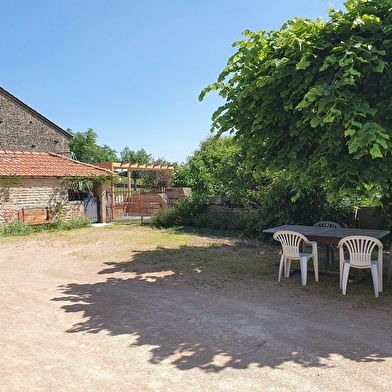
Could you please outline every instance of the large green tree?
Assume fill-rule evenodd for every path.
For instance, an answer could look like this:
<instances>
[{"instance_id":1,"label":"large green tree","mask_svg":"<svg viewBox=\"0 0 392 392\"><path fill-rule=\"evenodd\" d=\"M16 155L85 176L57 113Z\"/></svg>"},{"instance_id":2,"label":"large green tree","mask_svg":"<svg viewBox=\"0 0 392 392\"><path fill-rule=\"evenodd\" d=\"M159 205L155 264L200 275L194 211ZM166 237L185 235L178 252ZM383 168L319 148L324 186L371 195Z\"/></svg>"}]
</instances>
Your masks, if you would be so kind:
<instances>
[{"instance_id":1,"label":"large green tree","mask_svg":"<svg viewBox=\"0 0 392 392\"><path fill-rule=\"evenodd\" d=\"M329 21L295 18L287 21L279 31L244 32L246 39L233 44L238 48L215 83L205 88L198 99L202 100L206 93L217 90L225 102L213 115L212 131L219 133L231 132L246 151L247 168L261 174L267 169L284 174L298 197L308 189L320 184L324 185L333 196L364 196L368 197L391 194L391 181L390 168L392 164L392 75L390 67L392 60L392 0L347 0L345 4L346 12L329 9Z\"/></svg>"},{"instance_id":2,"label":"large green tree","mask_svg":"<svg viewBox=\"0 0 392 392\"><path fill-rule=\"evenodd\" d=\"M90 127L86 132L78 132L73 135L72 130L68 129L68 131L74 136L69 144L71 152L75 155L76 159L82 162L90 163L115 162L118 160L115 150L106 145L100 146L96 144L98 136L96 132Z\"/></svg>"}]
</instances>

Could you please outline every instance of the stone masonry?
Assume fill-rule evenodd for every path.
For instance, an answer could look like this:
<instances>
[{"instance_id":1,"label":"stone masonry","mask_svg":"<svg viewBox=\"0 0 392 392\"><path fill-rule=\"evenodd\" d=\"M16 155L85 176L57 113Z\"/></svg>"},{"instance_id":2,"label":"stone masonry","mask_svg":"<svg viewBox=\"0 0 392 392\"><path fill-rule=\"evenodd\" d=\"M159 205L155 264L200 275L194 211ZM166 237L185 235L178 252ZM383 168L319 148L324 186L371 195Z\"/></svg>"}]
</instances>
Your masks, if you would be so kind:
<instances>
[{"instance_id":1,"label":"stone masonry","mask_svg":"<svg viewBox=\"0 0 392 392\"><path fill-rule=\"evenodd\" d=\"M59 178L53 177L46 178L36 178L24 179L20 182L17 178L13 181L9 179L0 181L0 225L18 219L18 214L22 209L45 208L52 208L56 202L64 203L66 210L66 218L83 216L83 207L81 201L68 203L68 192L67 188L63 186Z\"/></svg>"},{"instance_id":2,"label":"stone masonry","mask_svg":"<svg viewBox=\"0 0 392 392\"><path fill-rule=\"evenodd\" d=\"M73 136L62 129L9 93L0 87L0 150L23 151L48 152L59 153L68 156L70 155L69 143Z\"/></svg>"}]
</instances>

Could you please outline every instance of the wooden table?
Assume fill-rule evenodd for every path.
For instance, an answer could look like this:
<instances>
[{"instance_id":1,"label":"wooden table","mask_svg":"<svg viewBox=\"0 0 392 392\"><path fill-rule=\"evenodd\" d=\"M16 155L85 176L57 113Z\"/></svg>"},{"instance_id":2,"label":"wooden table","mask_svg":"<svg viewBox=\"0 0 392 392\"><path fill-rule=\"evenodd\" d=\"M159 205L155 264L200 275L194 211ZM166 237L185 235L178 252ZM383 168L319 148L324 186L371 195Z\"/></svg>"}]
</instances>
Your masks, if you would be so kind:
<instances>
[{"instance_id":1,"label":"wooden table","mask_svg":"<svg viewBox=\"0 0 392 392\"><path fill-rule=\"evenodd\" d=\"M369 229L341 228L321 227L297 225L283 225L280 226L263 230L263 232L272 234L278 231L285 230L294 231L305 235L309 240L327 244L331 244L338 245L339 241L344 237L354 235L359 235L375 237L380 240L388 235L391 232L387 230ZM325 267L329 268L329 260L325 259Z\"/></svg>"}]
</instances>

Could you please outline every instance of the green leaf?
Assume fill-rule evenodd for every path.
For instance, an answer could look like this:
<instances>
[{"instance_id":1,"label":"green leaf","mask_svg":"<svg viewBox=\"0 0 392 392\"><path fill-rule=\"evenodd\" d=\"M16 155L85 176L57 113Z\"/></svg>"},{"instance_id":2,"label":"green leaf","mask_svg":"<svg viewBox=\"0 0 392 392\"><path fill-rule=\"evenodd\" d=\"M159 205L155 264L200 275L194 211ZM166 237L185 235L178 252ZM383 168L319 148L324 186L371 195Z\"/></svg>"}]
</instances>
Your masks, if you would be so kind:
<instances>
[{"instance_id":1,"label":"green leaf","mask_svg":"<svg viewBox=\"0 0 392 392\"><path fill-rule=\"evenodd\" d=\"M357 142L353 142L349 144L349 152L350 154L354 154L358 151L359 147L359 144Z\"/></svg>"},{"instance_id":2,"label":"green leaf","mask_svg":"<svg viewBox=\"0 0 392 392\"><path fill-rule=\"evenodd\" d=\"M374 71L377 72L382 73L384 70L386 63L382 61L379 61L378 65L374 68Z\"/></svg>"},{"instance_id":3,"label":"green leaf","mask_svg":"<svg viewBox=\"0 0 392 392\"><path fill-rule=\"evenodd\" d=\"M311 119L310 124L313 127L311 128L315 128L320 125L320 119L316 117L315 117Z\"/></svg>"},{"instance_id":4,"label":"green leaf","mask_svg":"<svg viewBox=\"0 0 392 392\"><path fill-rule=\"evenodd\" d=\"M356 132L356 130L351 128L347 129L344 133L344 135L345 137L354 135Z\"/></svg>"},{"instance_id":5,"label":"green leaf","mask_svg":"<svg viewBox=\"0 0 392 392\"><path fill-rule=\"evenodd\" d=\"M370 151L370 153L373 159L376 158L382 158L383 156L383 155L380 150L378 144L374 144Z\"/></svg>"},{"instance_id":6,"label":"green leaf","mask_svg":"<svg viewBox=\"0 0 392 392\"><path fill-rule=\"evenodd\" d=\"M311 65L310 61L304 59L300 59L302 60L296 64L296 69L299 70L303 70L309 67L310 63Z\"/></svg>"}]
</instances>

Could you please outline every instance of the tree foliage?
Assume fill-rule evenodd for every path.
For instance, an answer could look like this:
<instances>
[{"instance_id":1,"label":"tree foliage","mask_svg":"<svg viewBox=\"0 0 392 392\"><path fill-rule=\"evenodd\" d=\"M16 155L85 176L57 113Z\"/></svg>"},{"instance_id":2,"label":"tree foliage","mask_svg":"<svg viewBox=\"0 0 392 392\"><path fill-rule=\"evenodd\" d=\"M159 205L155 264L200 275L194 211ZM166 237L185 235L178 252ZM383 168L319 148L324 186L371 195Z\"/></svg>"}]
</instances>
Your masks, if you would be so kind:
<instances>
[{"instance_id":1,"label":"tree foliage","mask_svg":"<svg viewBox=\"0 0 392 392\"><path fill-rule=\"evenodd\" d=\"M127 146L121 151L120 156L121 163L122 162L134 163L141 164L145 164L150 163L151 157L151 155L147 153L144 149L141 149L137 151L132 150Z\"/></svg>"},{"instance_id":2,"label":"tree foliage","mask_svg":"<svg viewBox=\"0 0 392 392\"><path fill-rule=\"evenodd\" d=\"M121 162L133 163L138 164L145 164L150 163L151 159L152 159L151 155L147 153L143 148L137 151L132 150L127 146L120 152L120 158ZM137 181L141 176L141 171L131 171L131 177L134 181L134 190L137 191Z\"/></svg>"},{"instance_id":3,"label":"tree foliage","mask_svg":"<svg viewBox=\"0 0 392 392\"><path fill-rule=\"evenodd\" d=\"M75 137L69 142L70 149L75 155L77 160L87 163L94 164L92 163L112 162L116 162L118 159L115 151L106 145L100 146L96 143L98 136L96 132L90 127L86 132L77 132L74 135L70 129L67 130Z\"/></svg>"},{"instance_id":4,"label":"tree foliage","mask_svg":"<svg viewBox=\"0 0 392 392\"><path fill-rule=\"evenodd\" d=\"M322 184L335 196L374 196L389 194L391 183L390 169L392 162L392 105L391 96L392 78L390 66L392 62L392 8L390 0L346 0L346 12L329 9L329 22L319 19L315 21L299 18L290 19L277 31L244 32L246 39L233 44L238 48L215 83L204 89L199 97L201 101L206 93L217 90L226 103L213 114L212 131L218 133L231 132L246 151L247 170L263 174L266 169L284 174L295 190L298 197L312 187Z\"/></svg>"},{"instance_id":5,"label":"tree foliage","mask_svg":"<svg viewBox=\"0 0 392 392\"><path fill-rule=\"evenodd\" d=\"M141 172L141 176L143 184L146 188L153 189L163 190L171 186L172 182L172 171L166 170L149 170ZM150 163L154 165L169 165L170 163L163 158L161 158L152 160Z\"/></svg>"},{"instance_id":6,"label":"tree foliage","mask_svg":"<svg viewBox=\"0 0 392 392\"><path fill-rule=\"evenodd\" d=\"M220 196L223 202L234 205L253 204L257 202L259 194L260 187L263 183L263 179L256 179L251 171L248 171L244 164L244 153L240 145L231 137L226 136L220 138L210 137L200 143L199 149L195 151L186 164L182 167L176 167L174 178L174 182L176 186L188 186L192 187L192 192L200 195L211 196Z\"/></svg>"}]
</instances>

